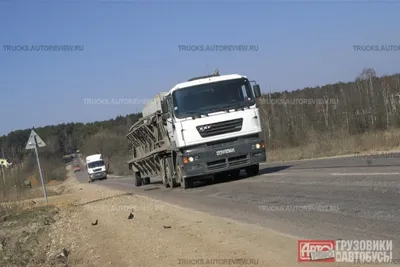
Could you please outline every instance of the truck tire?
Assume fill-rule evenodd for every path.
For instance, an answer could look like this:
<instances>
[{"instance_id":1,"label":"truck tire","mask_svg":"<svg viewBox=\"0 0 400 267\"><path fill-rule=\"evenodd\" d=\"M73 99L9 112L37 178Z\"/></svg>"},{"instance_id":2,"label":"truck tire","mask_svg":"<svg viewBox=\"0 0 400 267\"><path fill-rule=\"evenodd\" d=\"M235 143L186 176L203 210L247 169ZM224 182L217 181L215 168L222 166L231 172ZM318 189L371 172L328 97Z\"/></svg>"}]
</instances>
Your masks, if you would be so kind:
<instances>
[{"instance_id":1,"label":"truck tire","mask_svg":"<svg viewBox=\"0 0 400 267\"><path fill-rule=\"evenodd\" d=\"M169 188L169 184L167 178L167 177L164 176L162 180L163 184L163 185L165 188Z\"/></svg>"},{"instance_id":2,"label":"truck tire","mask_svg":"<svg viewBox=\"0 0 400 267\"><path fill-rule=\"evenodd\" d=\"M151 180L150 182L150 177L147 177L143 179L143 184L146 185L150 184Z\"/></svg>"},{"instance_id":3,"label":"truck tire","mask_svg":"<svg viewBox=\"0 0 400 267\"><path fill-rule=\"evenodd\" d=\"M163 185L165 188L169 188L168 176L167 173L166 164L167 164L165 159L162 159L161 164L162 165L161 172L161 176Z\"/></svg>"},{"instance_id":4,"label":"truck tire","mask_svg":"<svg viewBox=\"0 0 400 267\"><path fill-rule=\"evenodd\" d=\"M176 181L175 177L173 177L172 168L172 159L170 158L169 157L166 161L166 173L168 180L169 185L171 188L175 188L179 185Z\"/></svg>"},{"instance_id":5,"label":"truck tire","mask_svg":"<svg viewBox=\"0 0 400 267\"><path fill-rule=\"evenodd\" d=\"M259 171L259 164L254 164L256 165L252 165L248 167L246 167L246 170L245 168L248 177L250 177L258 175Z\"/></svg>"},{"instance_id":6,"label":"truck tire","mask_svg":"<svg viewBox=\"0 0 400 267\"><path fill-rule=\"evenodd\" d=\"M181 167L179 164L177 167L177 174L176 181L177 179L180 183L180 186L184 189L192 188L193 186L193 179L187 178L186 179L182 177Z\"/></svg>"},{"instance_id":7,"label":"truck tire","mask_svg":"<svg viewBox=\"0 0 400 267\"><path fill-rule=\"evenodd\" d=\"M134 179L134 183L136 187L138 187L142 186L142 179L140 173L141 172L135 172Z\"/></svg>"}]
</instances>

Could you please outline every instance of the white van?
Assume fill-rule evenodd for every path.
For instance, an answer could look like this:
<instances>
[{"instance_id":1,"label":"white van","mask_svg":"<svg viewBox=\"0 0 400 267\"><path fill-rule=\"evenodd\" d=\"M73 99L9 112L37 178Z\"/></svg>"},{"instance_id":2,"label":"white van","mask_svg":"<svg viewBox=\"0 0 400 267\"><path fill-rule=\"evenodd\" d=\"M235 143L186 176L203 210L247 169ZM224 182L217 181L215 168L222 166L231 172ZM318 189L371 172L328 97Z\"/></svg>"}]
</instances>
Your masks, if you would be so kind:
<instances>
[{"instance_id":1,"label":"white van","mask_svg":"<svg viewBox=\"0 0 400 267\"><path fill-rule=\"evenodd\" d=\"M106 168L103 158L101 154L95 154L86 157L86 166L88 174L88 182L91 183L92 181L99 180L107 179L107 175Z\"/></svg>"}]
</instances>

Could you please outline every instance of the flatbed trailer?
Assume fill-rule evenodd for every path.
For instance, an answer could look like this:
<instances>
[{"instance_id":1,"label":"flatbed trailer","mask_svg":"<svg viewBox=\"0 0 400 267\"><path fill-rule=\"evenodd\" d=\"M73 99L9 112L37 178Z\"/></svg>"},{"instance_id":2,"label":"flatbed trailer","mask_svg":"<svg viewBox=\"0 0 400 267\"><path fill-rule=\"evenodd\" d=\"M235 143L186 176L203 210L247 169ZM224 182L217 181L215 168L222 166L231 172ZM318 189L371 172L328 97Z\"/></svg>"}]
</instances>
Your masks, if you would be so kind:
<instances>
[{"instance_id":1,"label":"flatbed trailer","mask_svg":"<svg viewBox=\"0 0 400 267\"><path fill-rule=\"evenodd\" d=\"M163 120L161 111L159 111L142 118L131 127L126 137L132 144L131 154L134 155L132 159L128 161L129 169L132 170L135 177L135 185L139 186L150 183L150 176L158 176L162 174L163 170L163 158L171 157L172 153L171 145L168 136L167 130L165 126L165 121Z\"/></svg>"}]
</instances>

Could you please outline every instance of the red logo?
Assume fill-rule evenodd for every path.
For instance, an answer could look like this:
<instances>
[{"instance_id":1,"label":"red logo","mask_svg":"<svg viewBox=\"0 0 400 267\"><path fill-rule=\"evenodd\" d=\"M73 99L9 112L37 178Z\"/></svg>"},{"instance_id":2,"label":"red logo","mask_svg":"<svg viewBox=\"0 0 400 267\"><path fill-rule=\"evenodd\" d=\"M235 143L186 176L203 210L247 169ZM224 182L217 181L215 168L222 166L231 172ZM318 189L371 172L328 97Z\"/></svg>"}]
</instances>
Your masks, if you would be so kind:
<instances>
[{"instance_id":1,"label":"red logo","mask_svg":"<svg viewBox=\"0 0 400 267\"><path fill-rule=\"evenodd\" d=\"M335 240L298 240L298 262L335 262L334 252L335 248ZM322 253L326 251L332 253ZM321 253L314 253L316 252L323 252Z\"/></svg>"}]
</instances>

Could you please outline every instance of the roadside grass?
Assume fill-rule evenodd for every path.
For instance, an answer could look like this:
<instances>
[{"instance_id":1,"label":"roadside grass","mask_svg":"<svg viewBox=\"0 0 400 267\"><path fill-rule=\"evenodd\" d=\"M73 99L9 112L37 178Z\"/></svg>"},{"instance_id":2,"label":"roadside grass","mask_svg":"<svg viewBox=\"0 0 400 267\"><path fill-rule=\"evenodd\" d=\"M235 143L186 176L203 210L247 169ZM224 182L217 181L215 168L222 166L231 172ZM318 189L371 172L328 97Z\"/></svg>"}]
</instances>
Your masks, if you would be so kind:
<instances>
[{"instance_id":1,"label":"roadside grass","mask_svg":"<svg viewBox=\"0 0 400 267\"><path fill-rule=\"evenodd\" d=\"M49 230L49 225L55 222L55 217L58 213L58 209L52 205L33 207L20 202L15 202L11 203L0 203L0 266L37 266L46 262L46 244L48 241L48 235L44 234Z\"/></svg>"},{"instance_id":2,"label":"roadside grass","mask_svg":"<svg viewBox=\"0 0 400 267\"><path fill-rule=\"evenodd\" d=\"M372 133L367 133L358 135L350 136L338 133L332 137L314 137L313 142L293 148L284 148L267 150L268 162L274 162L294 160L311 159L334 156L354 154L373 154L382 151L387 151L400 149L400 130L395 129L390 131L383 131Z\"/></svg>"}]
</instances>

